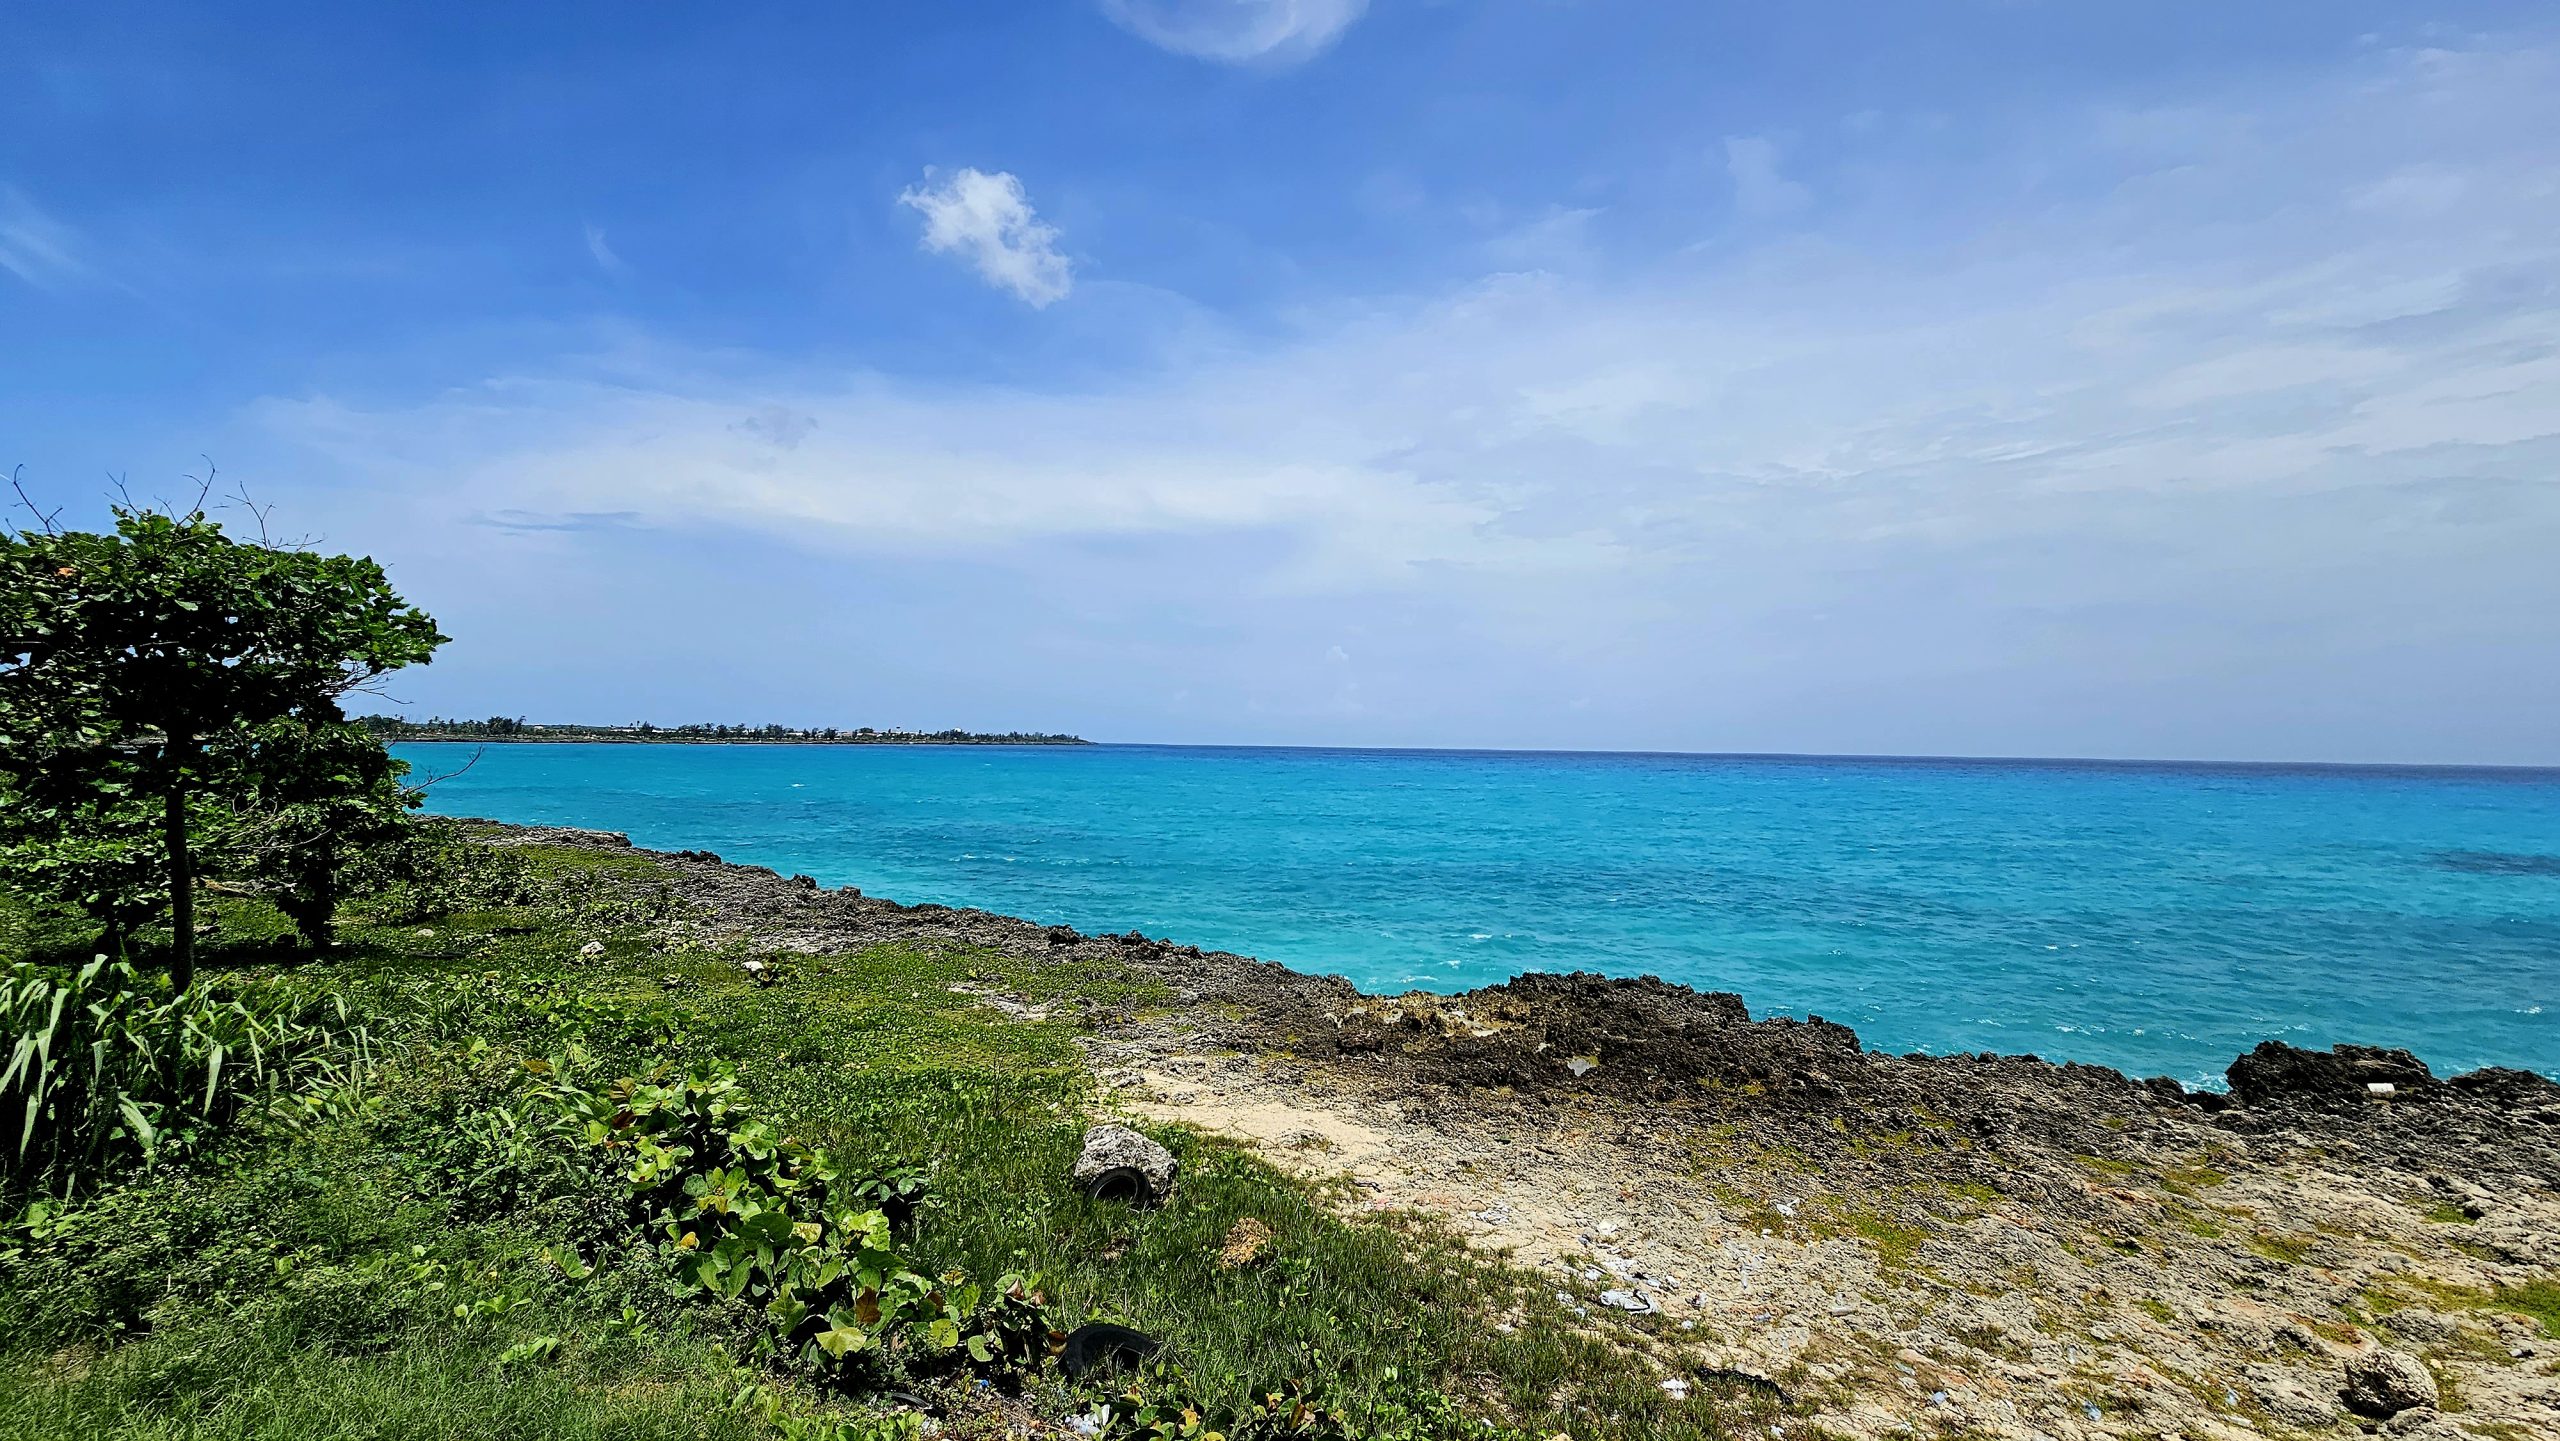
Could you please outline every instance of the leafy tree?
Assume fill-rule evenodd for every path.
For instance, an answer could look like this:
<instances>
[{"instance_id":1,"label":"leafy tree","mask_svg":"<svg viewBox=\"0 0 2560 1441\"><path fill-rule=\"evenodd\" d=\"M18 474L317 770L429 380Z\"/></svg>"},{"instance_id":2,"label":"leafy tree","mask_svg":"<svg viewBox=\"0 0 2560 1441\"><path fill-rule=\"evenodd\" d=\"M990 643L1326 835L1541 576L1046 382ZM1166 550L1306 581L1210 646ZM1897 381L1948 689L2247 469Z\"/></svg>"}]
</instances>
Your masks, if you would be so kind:
<instances>
[{"instance_id":1,"label":"leafy tree","mask_svg":"<svg viewBox=\"0 0 2560 1441\"><path fill-rule=\"evenodd\" d=\"M194 893L212 817L237 816L270 868L303 875L333 848L310 839L346 819L345 807L378 812L387 803L379 766L349 763L353 746L379 747L346 722L337 699L393 669L427 662L445 639L428 616L400 599L375 561L235 540L200 509L182 515L117 506L113 533L57 531L48 523L0 539L0 792L29 813L11 826L18 841L1 860L54 896L87 904L112 930L158 908L158 892L90 883L98 874L126 880L146 856L157 871L174 936L169 969L180 990L191 984L194 958ZM49 852L29 836L45 826L101 847L85 860ZM157 820L156 850L137 839L137 818Z\"/></svg>"},{"instance_id":2,"label":"leafy tree","mask_svg":"<svg viewBox=\"0 0 2560 1441\"><path fill-rule=\"evenodd\" d=\"M103 925L102 950L122 957L129 936L167 908L168 900L164 828L156 806L133 779L139 768L127 765L124 776L102 774L86 794L73 793L40 799L20 794L0 776L0 871L23 893L50 897L75 905ZM219 823L217 816L199 816L199 831Z\"/></svg>"},{"instance_id":3,"label":"leafy tree","mask_svg":"<svg viewBox=\"0 0 2560 1441\"><path fill-rule=\"evenodd\" d=\"M392 842L400 828L400 818L419 798L399 784L406 771L365 728L344 718L334 700L323 700L257 731L243 770L251 809L238 841L247 870L267 882L278 904L310 947L323 950L335 943L334 918L341 892L340 877L363 849Z\"/></svg>"}]
</instances>

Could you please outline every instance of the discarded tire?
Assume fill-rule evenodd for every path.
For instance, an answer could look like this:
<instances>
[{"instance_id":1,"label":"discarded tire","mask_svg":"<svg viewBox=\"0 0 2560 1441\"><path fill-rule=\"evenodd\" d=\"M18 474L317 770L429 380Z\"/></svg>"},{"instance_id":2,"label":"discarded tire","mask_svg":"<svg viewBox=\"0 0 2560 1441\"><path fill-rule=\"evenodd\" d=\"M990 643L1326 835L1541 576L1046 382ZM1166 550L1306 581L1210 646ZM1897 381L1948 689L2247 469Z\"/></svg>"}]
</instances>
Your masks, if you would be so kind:
<instances>
[{"instance_id":1,"label":"discarded tire","mask_svg":"<svg viewBox=\"0 0 2560 1441\"><path fill-rule=\"evenodd\" d=\"M1121 1202L1139 1206L1151 1204L1156 1197L1144 1172L1134 1167L1116 1165L1082 1179L1080 1184L1085 1194L1096 1200Z\"/></svg>"},{"instance_id":2,"label":"discarded tire","mask_svg":"<svg viewBox=\"0 0 2560 1441\"><path fill-rule=\"evenodd\" d=\"M1092 1374L1137 1369L1161 1347L1154 1338L1131 1328L1108 1323L1093 1322L1080 1326L1066 1336L1060 1358L1062 1368L1070 1379L1081 1379Z\"/></svg>"},{"instance_id":3,"label":"discarded tire","mask_svg":"<svg viewBox=\"0 0 2560 1441\"><path fill-rule=\"evenodd\" d=\"M1170 1151L1128 1127L1107 1124L1090 1128L1070 1176L1075 1185L1091 1198L1138 1206L1154 1205L1170 1192L1177 1164Z\"/></svg>"}]
</instances>

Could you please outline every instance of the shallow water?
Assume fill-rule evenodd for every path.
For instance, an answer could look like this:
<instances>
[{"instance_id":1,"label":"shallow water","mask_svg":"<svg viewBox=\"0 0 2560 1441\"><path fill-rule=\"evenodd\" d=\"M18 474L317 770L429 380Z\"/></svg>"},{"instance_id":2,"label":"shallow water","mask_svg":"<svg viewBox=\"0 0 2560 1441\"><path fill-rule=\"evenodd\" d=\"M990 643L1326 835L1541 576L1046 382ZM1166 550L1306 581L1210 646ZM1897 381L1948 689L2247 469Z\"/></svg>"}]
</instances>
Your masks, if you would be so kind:
<instances>
[{"instance_id":1,"label":"shallow water","mask_svg":"<svg viewBox=\"0 0 2560 1441\"><path fill-rule=\"evenodd\" d=\"M2560 772L1112 746L1070 748L501 745L429 793L434 811L624 830L646 847L697 848L905 901L967 905L1095 931L1129 930L1343 975L1369 991L1467 989L1532 969L1648 974L1745 996L1755 1014L1822 1014L1887 1050L2033 1052L2203 1083L2258 1039L2407 1045L2444 1072L2498 1063L2560 1075ZM398 747L425 774L453 769L468 747Z\"/></svg>"}]
</instances>

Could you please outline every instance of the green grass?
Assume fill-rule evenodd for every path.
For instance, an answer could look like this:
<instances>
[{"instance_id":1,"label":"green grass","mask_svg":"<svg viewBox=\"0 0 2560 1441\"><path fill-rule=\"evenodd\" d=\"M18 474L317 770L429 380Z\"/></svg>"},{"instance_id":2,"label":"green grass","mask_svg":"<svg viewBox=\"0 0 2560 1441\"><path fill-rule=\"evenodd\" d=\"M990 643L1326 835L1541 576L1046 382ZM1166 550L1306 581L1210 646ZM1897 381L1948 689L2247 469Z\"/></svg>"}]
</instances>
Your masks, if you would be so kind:
<instances>
[{"instance_id":1,"label":"green grass","mask_svg":"<svg viewBox=\"0 0 2560 1441\"><path fill-rule=\"evenodd\" d=\"M727 1063L763 1114L853 1166L928 1168L931 1194L903 1244L922 1270L1041 1274L1058 1324L1115 1319L1159 1335L1189 1397L1231 1409L1273 1389L1307 1385L1355 1429L1382 1435L1689 1437L1763 1433L1770 1417L1705 1401L1671 1402L1655 1383L1680 1341L1571 1316L1535 1278L1474 1255L1427 1217L1358 1216L1239 1145L1176 1128L1153 1130L1183 1161L1170 1202L1145 1212L1082 1198L1065 1175L1098 1102L1075 1039L1084 1016L1170 1006L1164 986L1115 964L1022 962L957 945L901 944L842 954L769 956L763 985L731 953L662 950L645 924L597 902L598 886L649 889L660 873L645 857L533 846L527 867L567 899L422 916L404 894L397 922L347 915L344 949L325 963L292 964L271 911L255 901L218 901L213 986L280 984L340 995L377 1040L365 1082L311 1102L293 1125L254 1118L185 1161L107 1180L42 1230L0 1228L0 1298L13 1322L0 1346L0 1441L18 1437L756 1437L859 1411L862 1398L817 1393L757 1353L758 1315L707 1297L628 1244L617 1197L561 1189L494 1119L523 1092L526 1060L580 1050L603 1074ZM78 927L0 900L0 961L80 951ZM1272 1229L1270 1259L1243 1270L1218 1265L1219 1243L1245 1217ZM1844 1224L1894 1261L1925 1234L1854 1216ZM1052 1420L1085 1403L1050 1373L1032 1381L1025 1403ZM1046 1019L1014 1018L954 987L999 990L1046 1008ZM575 1282L544 1259L546 1248L576 1249L597 1271ZM509 1348L547 1339L547 1353L511 1362ZM458 1320L453 1304L477 1300L499 1309Z\"/></svg>"},{"instance_id":2,"label":"green grass","mask_svg":"<svg viewBox=\"0 0 2560 1441\"><path fill-rule=\"evenodd\" d=\"M664 866L645 854L607 848L542 845L523 845L511 848L524 857L536 874L552 877L580 874L603 874L627 879L648 880L666 879L668 873Z\"/></svg>"},{"instance_id":3,"label":"green grass","mask_svg":"<svg viewBox=\"0 0 2560 1441\"><path fill-rule=\"evenodd\" d=\"M1898 1269L1909 1265L1912 1259L1929 1238L1930 1232L1924 1227L1901 1224L1871 1212L1845 1209L1813 1227L1816 1234L1855 1236L1869 1243L1876 1251L1880 1262L1886 1269Z\"/></svg>"},{"instance_id":4,"label":"green grass","mask_svg":"<svg viewBox=\"0 0 2560 1441\"><path fill-rule=\"evenodd\" d=\"M2485 1306L2526 1316L2537 1322L2548 1337L2560 1338L2560 1282L2538 1280L2519 1286L2501 1286L2489 1292L2483 1302Z\"/></svg>"},{"instance_id":5,"label":"green grass","mask_svg":"<svg viewBox=\"0 0 2560 1441\"><path fill-rule=\"evenodd\" d=\"M761 1417L728 1406L740 1379L727 1358L704 1346L635 1346L575 1351L550 1367L498 1369L495 1346L432 1336L415 1336L379 1352L337 1352L313 1347L290 1325L265 1325L245 1333L190 1327L99 1355L80 1353L0 1368L0 1437L12 1441L98 1436L224 1441L274 1437L480 1438L484 1441L676 1441L680 1438L750 1438L767 1430Z\"/></svg>"},{"instance_id":6,"label":"green grass","mask_svg":"<svg viewBox=\"0 0 2560 1441\"><path fill-rule=\"evenodd\" d=\"M2195 1158L2166 1165L2161 1168L2160 1173L2163 1188L2173 1194L2190 1197L2199 1191L2223 1185L2229 1178L2229 1173L2222 1163L2228 1159L2220 1154L2208 1152Z\"/></svg>"},{"instance_id":7,"label":"green grass","mask_svg":"<svg viewBox=\"0 0 2560 1441\"><path fill-rule=\"evenodd\" d=\"M2318 1244L2317 1236L2300 1233L2283 1233L2260 1230L2249 1234L2245 1243L2250 1251L2266 1259L2287 1265L2302 1265Z\"/></svg>"}]
</instances>

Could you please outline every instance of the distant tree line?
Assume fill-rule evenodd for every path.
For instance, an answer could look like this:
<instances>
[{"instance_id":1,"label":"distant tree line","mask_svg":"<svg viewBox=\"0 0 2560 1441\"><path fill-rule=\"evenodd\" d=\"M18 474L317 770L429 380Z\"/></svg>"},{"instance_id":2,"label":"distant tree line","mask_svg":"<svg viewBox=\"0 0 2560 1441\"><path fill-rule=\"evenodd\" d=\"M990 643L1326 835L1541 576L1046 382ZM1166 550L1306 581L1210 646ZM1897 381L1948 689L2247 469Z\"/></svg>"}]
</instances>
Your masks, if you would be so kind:
<instances>
[{"instance_id":1,"label":"distant tree line","mask_svg":"<svg viewBox=\"0 0 2560 1441\"><path fill-rule=\"evenodd\" d=\"M366 715L355 722L383 741L448 740L640 742L745 742L819 744L1087 744L1079 737L1067 734L1018 732L984 733L953 728L930 732L879 728L795 727L778 724L692 723L662 726L647 720L619 726L531 722L521 718L456 719L438 716L417 720L388 715Z\"/></svg>"}]
</instances>

